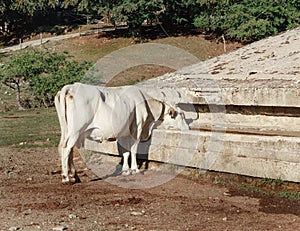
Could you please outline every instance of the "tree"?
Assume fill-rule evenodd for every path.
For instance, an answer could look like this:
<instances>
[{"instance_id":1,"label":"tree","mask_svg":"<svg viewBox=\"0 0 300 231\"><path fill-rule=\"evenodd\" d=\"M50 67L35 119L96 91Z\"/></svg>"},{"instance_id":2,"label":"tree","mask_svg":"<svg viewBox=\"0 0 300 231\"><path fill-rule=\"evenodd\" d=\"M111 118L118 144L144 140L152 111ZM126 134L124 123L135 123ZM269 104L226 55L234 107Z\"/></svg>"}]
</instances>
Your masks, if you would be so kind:
<instances>
[{"instance_id":1,"label":"tree","mask_svg":"<svg viewBox=\"0 0 300 231\"><path fill-rule=\"evenodd\" d=\"M112 21L119 22L126 22L130 30L130 34L140 38L141 34L141 25L146 20L151 22L157 20L168 25L180 25L195 26L203 30L218 34L227 36L228 38L246 42L257 40L300 25L300 5L299 0L124 0L122 1L114 0L24 0L12 1L14 0L4 0L0 2L0 26L4 35L8 30L19 31L21 33L14 36L16 37L25 35L24 30L28 29L29 25L33 25L38 22L45 23L43 20L35 20L38 16L45 15L49 12L53 12L64 9L68 13L72 10L80 19L79 15L89 17L109 16Z\"/></svg>"},{"instance_id":2,"label":"tree","mask_svg":"<svg viewBox=\"0 0 300 231\"><path fill-rule=\"evenodd\" d=\"M140 29L143 22L147 20L150 21L158 19L156 13L163 10L163 0L126 0L122 1L112 0L102 1L78 0L76 1L66 0L62 2L64 7L75 7L78 12L87 12L91 15L99 14L104 15L108 15L112 21L117 22L126 22L128 25L132 35L140 37Z\"/></svg>"},{"instance_id":3,"label":"tree","mask_svg":"<svg viewBox=\"0 0 300 231\"><path fill-rule=\"evenodd\" d=\"M162 16L163 20L164 21L169 24L186 24L191 25L194 19L196 12L198 13L199 9L199 4L197 0L164 0L163 3L165 10Z\"/></svg>"},{"instance_id":4,"label":"tree","mask_svg":"<svg viewBox=\"0 0 300 231\"><path fill-rule=\"evenodd\" d=\"M156 17L155 13L161 10L162 10L162 0L154 0L150 1L144 0L127 0L123 1L120 1L119 4L113 7L112 11L111 11L117 21L126 21L132 34L136 37L142 36L140 31L142 23L146 20L151 21L157 18Z\"/></svg>"},{"instance_id":5,"label":"tree","mask_svg":"<svg viewBox=\"0 0 300 231\"><path fill-rule=\"evenodd\" d=\"M66 53L55 53L44 50L30 49L23 53L20 53L12 56L10 60L2 66L0 74L0 82L4 85L16 91L16 99L19 110L24 107L25 97L26 92L31 94L38 103L39 105L47 107L53 105L55 94L60 88L66 84L72 83L81 80L85 72L92 64L86 62L80 63L70 60L70 56ZM22 91L24 97L22 97Z\"/></svg>"},{"instance_id":6,"label":"tree","mask_svg":"<svg viewBox=\"0 0 300 231\"><path fill-rule=\"evenodd\" d=\"M19 25L23 25L31 21L32 17L38 14L42 14L46 12L46 10L50 7L55 7L57 1L53 0L20 0L16 1L10 0L2 0L0 3L0 14L1 12L0 22L1 28L3 33L7 32L11 30L15 30L18 26Z\"/></svg>"},{"instance_id":7,"label":"tree","mask_svg":"<svg viewBox=\"0 0 300 231\"><path fill-rule=\"evenodd\" d=\"M115 22L125 22L128 24L131 35L137 37L141 37L141 26L144 21L149 21L157 20L157 12L162 11L163 9L163 0L127 0L121 1L112 0L108 1L101 1L101 4L97 5L99 14L107 15ZM93 6L96 7L96 5Z\"/></svg>"},{"instance_id":8,"label":"tree","mask_svg":"<svg viewBox=\"0 0 300 231\"><path fill-rule=\"evenodd\" d=\"M202 0L200 3L201 12L195 17L194 25L204 30L219 34L223 34L232 39L247 42L258 40L263 38L300 25L300 6L299 1L295 0L288 1L282 0L242 0L238 1L230 0L222 0L218 1L214 0Z\"/></svg>"}]
</instances>

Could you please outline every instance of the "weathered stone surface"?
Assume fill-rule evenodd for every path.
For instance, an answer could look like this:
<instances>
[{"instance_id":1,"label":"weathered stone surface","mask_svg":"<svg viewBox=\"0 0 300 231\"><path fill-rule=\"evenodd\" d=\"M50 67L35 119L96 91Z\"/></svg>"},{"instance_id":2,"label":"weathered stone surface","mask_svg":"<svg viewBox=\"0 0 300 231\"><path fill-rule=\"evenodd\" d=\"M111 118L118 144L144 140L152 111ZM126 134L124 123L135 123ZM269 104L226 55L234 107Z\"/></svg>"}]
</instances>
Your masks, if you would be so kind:
<instances>
[{"instance_id":1,"label":"weathered stone surface","mask_svg":"<svg viewBox=\"0 0 300 231\"><path fill-rule=\"evenodd\" d=\"M186 67L175 72L139 84L139 86L144 87L163 89L170 88L177 89L183 95L179 102L185 102L203 104L251 105L272 106L300 107L299 101L300 91L300 27L291 31L250 44L237 50L194 65ZM176 100L176 94L173 98L169 96L169 100ZM155 93L152 97L158 97Z\"/></svg>"},{"instance_id":2,"label":"weathered stone surface","mask_svg":"<svg viewBox=\"0 0 300 231\"><path fill-rule=\"evenodd\" d=\"M300 137L300 117L286 116L270 116L258 114L259 115L248 115L236 113L236 114L227 113L216 115L217 114L212 115L211 113L198 113L198 120L193 120L191 124L189 125L191 129L196 130L201 130L224 131L230 133L250 134L263 135L272 135L291 136Z\"/></svg>"}]
</instances>

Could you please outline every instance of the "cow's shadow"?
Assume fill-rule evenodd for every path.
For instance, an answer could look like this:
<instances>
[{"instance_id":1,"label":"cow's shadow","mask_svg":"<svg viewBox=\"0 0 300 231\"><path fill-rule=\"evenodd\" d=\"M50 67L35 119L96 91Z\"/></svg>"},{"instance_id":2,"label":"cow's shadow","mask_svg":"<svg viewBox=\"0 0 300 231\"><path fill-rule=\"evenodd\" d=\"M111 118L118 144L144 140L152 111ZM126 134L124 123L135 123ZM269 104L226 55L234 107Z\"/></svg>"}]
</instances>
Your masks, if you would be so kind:
<instances>
[{"instance_id":1,"label":"cow's shadow","mask_svg":"<svg viewBox=\"0 0 300 231\"><path fill-rule=\"evenodd\" d=\"M148 141L144 141L139 143L138 145L137 158L138 169L140 170L139 174L143 174L148 170L150 161L149 158L149 151L151 143L151 137ZM127 151L118 141L117 143L117 147L119 156L121 156L120 162L117 164L113 173L105 175L105 176L95 179L91 180L93 181L104 180L111 177L117 177L121 175L122 175L122 168L124 160L123 153ZM128 162L129 166L131 166L131 157L129 157Z\"/></svg>"},{"instance_id":2,"label":"cow's shadow","mask_svg":"<svg viewBox=\"0 0 300 231\"><path fill-rule=\"evenodd\" d=\"M149 165L149 151L151 143L151 137L148 141L144 141L139 143L138 146L136 158L137 158L138 169L140 170L140 173L142 173L146 171L148 169ZM122 167L123 165L124 160L123 153L127 151L119 142L117 142L117 146L119 155L122 157L120 163L117 165ZM131 156L128 160L128 163L130 167L131 165ZM116 169L117 171L120 169Z\"/></svg>"}]
</instances>

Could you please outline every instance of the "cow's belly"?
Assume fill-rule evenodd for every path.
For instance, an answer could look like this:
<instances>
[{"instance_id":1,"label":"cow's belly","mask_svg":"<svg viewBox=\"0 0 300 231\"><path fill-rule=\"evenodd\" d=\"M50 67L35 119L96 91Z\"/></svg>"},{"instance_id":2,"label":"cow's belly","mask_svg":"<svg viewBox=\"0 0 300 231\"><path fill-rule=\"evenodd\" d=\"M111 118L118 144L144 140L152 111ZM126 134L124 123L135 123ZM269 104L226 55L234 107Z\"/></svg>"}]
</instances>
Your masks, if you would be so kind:
<instances>
[{"instance_id":1,"label":"cow's belly","mask_svg":"<svg viewBox=\"0 0 300 231\"><path fill-rule=\"evenodd\" d=\"M100 128L94 128L88 137L89 139L100 142L107 141L112 141L117 139L121 137L128 136L129 134L129 130L125 128L121 130L119 129L117 129L112 126L108 127L104 128L106 129Z\"/></svg>"},{"instance_id":2,"label":"cow's belly","mask_svg":"<svg viewBox=\"0 0 300 231\"><path fill-rule=\"evenodd\" d=\"M106 130L98 129L93 129L91 133L89 134L88 138L95 141L102 142L106 140L116 139L114 138L116 138L112 130L113 129L109 129L109 132L106 128Z\"/></svg>"},{"instance_id":3,"label":"cow's belly","mask_svg":"<svg viewBox=\"0 0 300 231\"><path fill-rule=\"evenodd\" d=\"M95 114L92 122L89 127L89 129L92 129L91 138L97 140L102 141L116 139L130 135L129 126L131 123L132 119L130 115L132 111L130 105L124 104L126 103L121 103L119 97L114 100L120 104L111 106L106 103L102 103Z\"/></svg>"}]
</instances>

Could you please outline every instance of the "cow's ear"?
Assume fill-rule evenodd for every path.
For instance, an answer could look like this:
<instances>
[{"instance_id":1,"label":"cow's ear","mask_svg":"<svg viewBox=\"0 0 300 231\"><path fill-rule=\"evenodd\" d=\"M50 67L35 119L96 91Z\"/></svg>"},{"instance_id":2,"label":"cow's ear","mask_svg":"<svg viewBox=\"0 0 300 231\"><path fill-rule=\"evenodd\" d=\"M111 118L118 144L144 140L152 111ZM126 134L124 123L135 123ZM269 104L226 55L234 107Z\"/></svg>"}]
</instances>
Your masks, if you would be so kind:
<instances>
[{"instance_id":1,"label":"cow's ear","mask_svg":"<svg viewBox=\"0 0 300 231\"><path fill-rule=\"evenodd\" d=\"M173 120L176 116L176 111L172 108L171 107L168 111L168 113Z\"/></svg>"},{"instance_id":2,"label":"cow's ear","mask_svg":"<svg viewBox=\"0 0 300 231\"><path fill-rule=\"evenodd\" d=\"M163 103L157 100L151 98L147 100L148 105L152 115L153 116L155 121L159 120L161 116L163 111L164 111L164 107Z\"/></svg>"}]
</instances>

